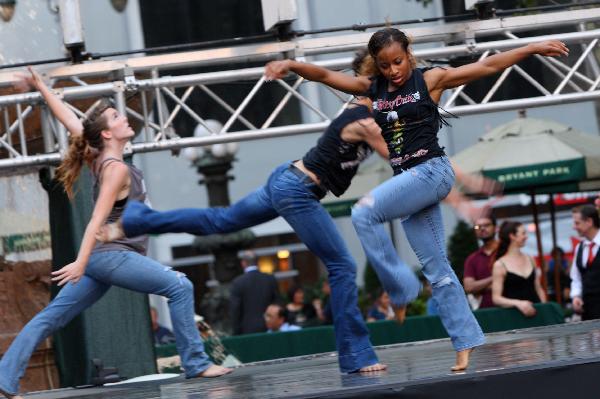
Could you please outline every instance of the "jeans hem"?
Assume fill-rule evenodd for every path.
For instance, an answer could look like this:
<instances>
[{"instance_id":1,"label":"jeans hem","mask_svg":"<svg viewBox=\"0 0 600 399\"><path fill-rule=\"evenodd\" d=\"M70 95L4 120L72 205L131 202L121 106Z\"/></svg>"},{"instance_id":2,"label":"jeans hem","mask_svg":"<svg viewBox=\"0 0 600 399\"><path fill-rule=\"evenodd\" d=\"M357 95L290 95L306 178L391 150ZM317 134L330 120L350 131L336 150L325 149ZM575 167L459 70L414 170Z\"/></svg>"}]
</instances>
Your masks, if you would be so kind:
<instances>
[{"instance_id":1,"label":"jeans hem","mask_svg":"<svg viewBox=\"0 0 600 399\"><path fill-rule=\"evenodd\" d=\"M18 395L18 392L16 391L11 391L10 389L6 389L2 384L1 382L0 385L0 391L2 391L10 395L14 396Z\"/></svg>"},{"instance_id":2,"label":"jeans hem","mask_svg":"<svg viewBox=\"0 0 600 399\"><path fill-rule=\"evenodd\" d=\"M342 373L351 373L358 372L360 368L372 365L378 363L378 358L374 351L373 347L368 347L356 352L351 354L343 355L339 355L339 363L340 369Z\"/></svg>"},{"instance_id":3,"label":"jeans hem","mask_svg":"<svg viewBox=\"0 0 600 399\"><path fill-rule=\"evenodd\" d=\"M484 336L483 335L480 339L473 343L465 344L458 346L454 346L455 351L458 352L465 350L474 348L483 345L486 341Z\"/></svg>"},{"instance_id":4,"label":"jeans hem","mask_svg":"<svg viewBox=\"0 0 600 399\"><path fill-rule=\"evenodd\" d=\"M187 372L185 374L185 378L188 379L195 378L199 376L199 374L205 371L214 364L212 362L208 362L206 366L207 367L200 367L194 370L194 372L189 374L189 376Z\"/></svg>"}]
</instances>

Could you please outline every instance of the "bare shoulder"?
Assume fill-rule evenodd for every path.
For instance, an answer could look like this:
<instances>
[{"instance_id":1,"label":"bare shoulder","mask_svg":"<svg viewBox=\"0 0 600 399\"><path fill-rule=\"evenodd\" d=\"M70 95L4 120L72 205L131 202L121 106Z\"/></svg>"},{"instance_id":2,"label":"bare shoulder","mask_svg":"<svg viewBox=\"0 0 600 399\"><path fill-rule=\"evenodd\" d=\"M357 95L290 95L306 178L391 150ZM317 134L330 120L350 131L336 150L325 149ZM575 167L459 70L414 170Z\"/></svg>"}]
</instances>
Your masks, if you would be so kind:
<instances>
[{"instance_id":1,"label":"bare shoulder","mask_svg":"<svg viewBox=\"0 0 600 399\"><path fill-rule=\"evenodd\" d=\"M423 76L428 87L430 89L436 85L440 81L441 81L451 68L443 67L434 67L423 72Z\"/></svg>"},{"instance_id":2,"label":"bare shoulder","mask_svg":"<svg viewBox=\"0 0 600 399\"><path fill-rule=\"evenodd\" d=\"M495 261L493 265L493 273L499 275L505 275L506 273L506 269L501 259L499 259Z\"/></svg>"},{"instance_id":3,"label":"bare shoulder","mask_svg":"<svg viewBox=\"0 0 600 399\"><path fill-rule=\"evenodd\" d=\"M353 100L349 105L349 107L351 107L363 105L368 107L371 112L372 108L372 101L370 98L363 96L356 96Z\"/></svg>"},{"instance_id":4,"label":"bare shoulder","mask_svg":"<svg viewBox=\"0 0 600 399\"><path fill-rule=\"evenodd\" d=\"M129 168L126 164L122 162L115 161L109 163L103 168L101 177L103 182L109 179L112 181L117 181L125 183L129 182Z\"/></svg>"}]
</instances>

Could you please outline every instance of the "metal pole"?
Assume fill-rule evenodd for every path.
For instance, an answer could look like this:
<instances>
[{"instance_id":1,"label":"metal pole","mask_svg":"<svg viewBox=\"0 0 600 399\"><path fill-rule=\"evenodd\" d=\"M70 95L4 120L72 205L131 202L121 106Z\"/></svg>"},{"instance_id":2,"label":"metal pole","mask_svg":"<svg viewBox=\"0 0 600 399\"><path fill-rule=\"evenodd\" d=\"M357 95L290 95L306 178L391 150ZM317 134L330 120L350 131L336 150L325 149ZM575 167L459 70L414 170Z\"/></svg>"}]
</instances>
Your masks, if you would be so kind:
<instances>
[{"instance_id":1,"label":"metal pole","mask_svg":"<svg viewBox=\"0 0 600 399\"><path fill-rule=\"evenodd\" d=\"M552 235L552 252L554 263L553 282L555 294L556 302L562 305L562 293L560 285L560 274L562 271L562 266L559 262L558 255L556 250L557 246L556 216L556 211L554 201L554 195L551 193L549 198L550 202L551 233Z\"/></svg>"},{"instance_id":2,"label":"metal pole","mask_svg":"<svg viewBox=\"0 0 600 399\"><path fill-rule=\"evenodd\" d=\"M535 190L533 187L530 191L532 206L533 215L535 227L535 231L536 239L538 254L540 261L540 267L542 272L541 277L541 281L543 289L547 294L546 270L546 266L545 262L543 249L540 231L539 224L538 209L536 201L536 195Z\"/></svg>"},{"instance_id":3,"label":"metal pole","mask_svg":"<svg viewBox=\"0 0 600 399\"><path fill-rule=\"evenodd\" d=\"M45 153L50 153L55 151L55 147L56 143L55 138L52 132L52 129L50 123L51 114L46 106L42 104L41 109L41 128L43 137L44 145L44 149Z\"/></svg>"},{"instance_id":4,"label":"metal pole","mask_svg":"<svg viewBox=\"0 0 600 399\"><path fill-rule=\"evenodd\" d=\"M19 138L21 147L21 152L22 156L27 156L28 154L27 149L27 145L24 126L23 119L23 115L20 102L16 106L18 125Z\"/></svg>"}]
</instances>

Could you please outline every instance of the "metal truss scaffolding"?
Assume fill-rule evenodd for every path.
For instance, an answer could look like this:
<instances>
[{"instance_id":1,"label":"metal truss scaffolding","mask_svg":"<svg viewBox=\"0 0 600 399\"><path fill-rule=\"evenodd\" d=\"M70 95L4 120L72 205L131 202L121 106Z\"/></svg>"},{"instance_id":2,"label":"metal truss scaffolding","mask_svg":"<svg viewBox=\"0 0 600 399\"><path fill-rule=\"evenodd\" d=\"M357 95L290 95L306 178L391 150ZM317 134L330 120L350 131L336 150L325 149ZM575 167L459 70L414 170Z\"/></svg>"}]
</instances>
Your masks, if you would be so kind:
<instances>
[{"instance_id":1,"label":"metal truss scaffolding","mask_svg":"<svg viewBox=\"0 0 600 399\"><path fill-rule=\"evenodd\" d=\"M68 105L77 100L110 97L119 111L142 124L142 132L130 149L134 153L147 152L316 132L322 131L330 121L350 100L349 96L330 90L339 101L340 108L328 116L300 87L315 84L294 76L292 84L282 80L266 83L263 76L263 68L230 69L238 62L254 61L261 62L286 57L304 60L311 56L348 52L364 46L371 33L350 34L173 54L94 62L65 66L50 65L45 71L51 82L69 80L79 86L55 90ZM448 92L440 105L450 114L463 115L594 100L600 98L600 73L595 54L600 32L594 25L600 18L600 7L578 10L404 29L414 40L416 57L420 60L443 59L476 54L482 59L500 51L547 39L559 39L573 47L580 46L581 50L566 63L561 59L536 57L544 75L554 75L553 86L538 80L531 73L516 65L500 74L483 99L476 101L467 95L464 85ZM38 92L0 96L0 145L8 156L0 160L0 173L19 173L32 166L53 165L59 162L68 142L67 131L49 114ZM266 119L261 121L249 120L242 115L244 111L266 84L283 86L285 93ZM212 115L203 115L186 103L194 91L199 91L230 115L220 131L212 131L206 121ZM494 96L505 82L509 74L519 74L536 89L535 95L527 98L494 100ZM300 124L273 126L274 121L292 99L315 115L317 122ZM210 88L221 83L250 82L252 87L240 104L228 104ZM28 119L39 116L44 142L45 153L33 154L28 151L25 131ZM212 133L204 137L178 137L173 128L174 121L184 115L206 127ZM165 76L168 70L210 65L229 69L218 72ZM342 70L349 67L352 58L345 57L314 62L325 67ZM10 85L15 80L14 71L0 73L0 87ZM140 107L136 110L126 105L125 97L138 96ZM115 77L104 83L88 84L82 79ZM567 32L547 35L548 28ZM71 107L82 117L87 112ZM232 132L233 125L244 128ZM33 112L37 106L41 112Z\"/></svg>"}]
</instances>

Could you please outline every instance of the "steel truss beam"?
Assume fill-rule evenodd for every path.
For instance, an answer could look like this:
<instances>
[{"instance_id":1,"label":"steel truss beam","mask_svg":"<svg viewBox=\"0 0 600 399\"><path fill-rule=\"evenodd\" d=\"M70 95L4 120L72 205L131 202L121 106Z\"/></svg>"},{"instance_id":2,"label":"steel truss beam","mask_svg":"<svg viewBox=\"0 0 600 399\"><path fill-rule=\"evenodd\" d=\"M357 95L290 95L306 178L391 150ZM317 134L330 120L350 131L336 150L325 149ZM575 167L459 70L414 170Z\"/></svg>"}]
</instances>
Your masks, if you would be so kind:
<instances>
[{"instance_id":1,"label":"steel truss beam","mask_svg":"<svg viewBox=\"0 0 600 399\"><path fill-rule=\"evenodd\" d=\"M67 78L81 86L55 90L67 104L76 100L103 97L111 98L117 109L143 124L144 132L132 147L132 152L147 152L308 133L322 131L338 111L328 116L301 93L300 87L311 83L295 77L293 82L264 83L263 68L251 68L175 76L159 76L160 72L174 68L213 64L229 67L232 60L247 59L255 60L332 53L354 49L364 45L370 33L321 38L313 38L289 42L129 59L121 61L105 61L51 69L47 73L54 81ZM562 60L539 57L539 68L557 77L559 83L550 88L548 83L539 82L529 72L518 66L510 68L500 75L482 100L474 101L460 87L450 92L441 105L447 111L455 115L462 115L593 100L600 98L600 74L594 53L600 37L600 29L582 30L583 24L600 20L600 8L583 10L419 28L405 29L413 36L415 43L430 43L430 48L417 48L414 55L421 60L447 58L478 53L482 59L497 52L540 40L559 39L573 46L581 46L580 56L570 58L569 65ZM64 128L52 118L45 108L38 92L0 96L0 147L5 149L9 158L0 159L0 172L24 170L28 167L58 164L69 140ZM208 137L179 138L173 131L173 122L184 115L211 130L206 121L212 115L203 115L187 103L193 91L199 91L230 115L220 131L211 131ZM268 84L278 84L284 89L285 94L265 121L251 120L243 116L244 109L257 99L257 94ZM494 95L512 73L520 75L538 91L539 95L525 99L494 101ZM316 123L272 127L272 123L292 98L321 120ZM32 154L28 151L25 138L25 126L31 115L40 115L46 154ZM233 82L249 83L252 87L240 104L227 104L210 86ZM550 27L569 28L568 33L519 37L519 32L546 29ZM346 69L350 64L351 58L339 58L315 63L334 69ZM122 77L109 83L86 84L81 77L110 75ZM125 96L139 96L142 110L138 112L126 106ZM492 35L503 35L505 39L476 43L477 38ZM12 74L0 74L0 85L10 83L14 78ZM134 72L151 71L151 79L136 79ZM335 92L342 109L350 97ZM230 132L237 121L243 130ZM439 45L441 40L461 44ZM34 114L35 107L41 107L43 112ZM83 118L84 112L72 108ZM149 95L154 99L153 103L148 102ZM458 103L461 98L467 105Z\"/></svg>"}]
</instances>

